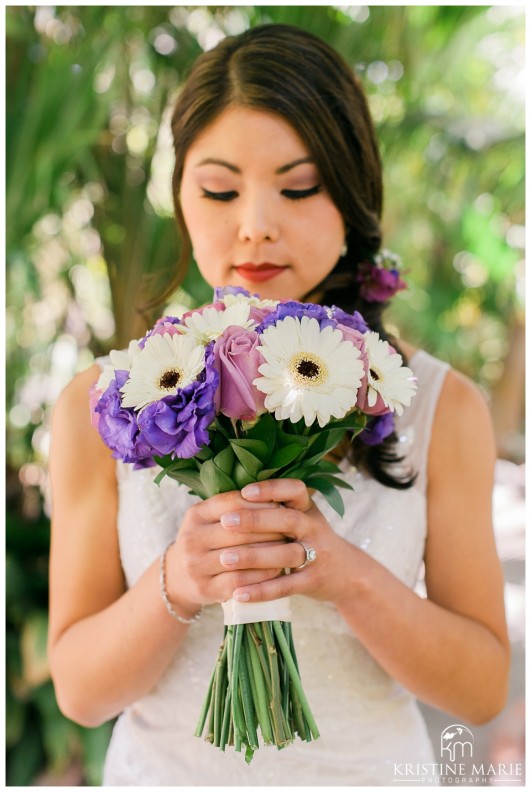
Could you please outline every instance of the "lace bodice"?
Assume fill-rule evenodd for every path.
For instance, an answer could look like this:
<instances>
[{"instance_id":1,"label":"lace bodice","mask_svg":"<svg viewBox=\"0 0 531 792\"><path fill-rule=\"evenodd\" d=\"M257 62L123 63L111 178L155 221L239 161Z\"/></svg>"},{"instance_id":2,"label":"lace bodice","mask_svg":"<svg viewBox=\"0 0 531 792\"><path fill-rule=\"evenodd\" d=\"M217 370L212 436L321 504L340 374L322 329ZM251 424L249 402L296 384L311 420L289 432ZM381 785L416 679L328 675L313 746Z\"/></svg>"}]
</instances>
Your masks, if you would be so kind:
<instances>
[{"instance_id":1,"label":"lace bodice","mask_svg":"<svg viewBox=\"0 0 531 792\"><path fill-rule=\"evenodd\" d=\"M166 672L149 694L126 709L117 721L105 764L104 785L182 786L186 785L283 786L310 785L393 785L395 762L434 762L432 750L423 719L413 696L389 676L369 654L331 604L296 595L292 598L293 632L303 684L322 737L309 744L298 741L281 751L264 747L257 752L250 766L230 747L223 753L193 734L223 633L222 609L217 605L205 607L202 619L193 625ZM405 491L387 488L343 462L344 475L355 489L342 491L346 516L341 520L319 493L313 497L335 531L379 561L408 587L415 588L422 565L427 526L426 511L426 462L435 407L448 366L419 350L408 363L418 378L418 394L396 425L405 462L419 473L414 486ZM134 471L131 466L117 462L119 493L118 530L122 563L128 587L134 584L174 537L187 508L197 500L173 480L164 479L159 489L152 481L157 472L152 469Z\"/></svg>"}]
</instances>

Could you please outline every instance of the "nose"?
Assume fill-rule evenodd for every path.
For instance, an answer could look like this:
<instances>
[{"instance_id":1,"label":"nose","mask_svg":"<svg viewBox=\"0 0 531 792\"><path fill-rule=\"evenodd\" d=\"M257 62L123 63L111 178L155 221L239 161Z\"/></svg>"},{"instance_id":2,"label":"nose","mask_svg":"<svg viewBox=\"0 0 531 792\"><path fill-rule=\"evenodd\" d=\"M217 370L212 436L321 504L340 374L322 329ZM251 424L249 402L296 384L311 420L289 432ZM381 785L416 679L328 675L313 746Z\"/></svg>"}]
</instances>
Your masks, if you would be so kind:
<instances>
[{"instance_id":1,"label":"nose","mask_svg":"<svg viewBox=\"0 0 531 792\"><path fill-rule=\"evenodd\" d=\"M264 242L274 242L278 240L280 232L278 213L270 196L250 192L246 197L242 196L238 235L241 242L252 242L258 244Z\"/></svg>"}]
</instances>

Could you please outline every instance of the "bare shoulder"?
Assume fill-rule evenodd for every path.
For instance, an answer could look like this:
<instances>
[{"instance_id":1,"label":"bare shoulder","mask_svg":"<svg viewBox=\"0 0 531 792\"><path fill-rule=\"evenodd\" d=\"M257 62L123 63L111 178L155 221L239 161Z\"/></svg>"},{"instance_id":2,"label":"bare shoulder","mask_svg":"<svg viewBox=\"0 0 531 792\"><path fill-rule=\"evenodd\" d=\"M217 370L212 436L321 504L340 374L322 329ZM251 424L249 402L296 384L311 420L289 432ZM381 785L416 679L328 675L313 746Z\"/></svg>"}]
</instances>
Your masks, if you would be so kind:
<instances>
[{"instance_id":1,"label":"bare shoulder","mask_svg":"<svg viewBox=\"0 0 531 792\"><path fill-rule=\"evenodd\" d=\"M89 410L89 393L90 387L96 383L100 375L101 371L97 364L93 364L89 368L78 374L67 384L60 394L56 402L54 409L54 414L60 414L76 412L85 412L90 419Z\"/></svg>"},{"instance_id":2,"label":"bare shoulder","mask_svg":"<svg viewBox=\"0 0 531 792\"><path fill-rule=\"evenodd\" d=\"M485 474L494 467L496 452L494 433L488 404L482 392L474 382L458 371L450 368L444 380L434 417L429 459L429 477L443 474L448 476L451 471L459 471L473 463L475 471L483 470Z\"/></svg>"},{"instance_id":3,"label":"bare shoulder","mask_svg":"<svg viewBox=\"0 0 531 792\"><path fill-rule=\"evenodd\" d=\"M86 370L76 375L60 394L54 407L52 419L52 464L55 451L59 445L66 450L69 446L77 453L82 446L84 459L97 459L102 468L112 469L114 465L110 451L105 445L91 422L89 395L90 387L96 383L101 372L98 365L94 364Z\"/></svg>"}]
</instances>

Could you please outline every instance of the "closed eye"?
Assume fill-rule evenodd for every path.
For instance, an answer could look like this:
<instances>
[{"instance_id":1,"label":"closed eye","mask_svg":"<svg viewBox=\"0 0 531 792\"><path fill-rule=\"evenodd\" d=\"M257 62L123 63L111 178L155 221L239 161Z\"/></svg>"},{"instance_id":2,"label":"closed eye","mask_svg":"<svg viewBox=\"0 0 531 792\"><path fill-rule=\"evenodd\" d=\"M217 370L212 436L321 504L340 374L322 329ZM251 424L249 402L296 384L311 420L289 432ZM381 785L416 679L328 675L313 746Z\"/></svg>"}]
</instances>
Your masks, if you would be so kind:
<instances>
[{"instance_id":1,"label":"closed eye","mask_svg":"<svg viewBox=\"0 0 531 792\"><path fill-rule=\"evenodd\" d=\"M310 197L317 194L321 191L321 185L319 184L311 188L304 190L283 190L282 195L292 200L299 200Z\"/></svg>"},{"instance_id":2,"label":"closed eye","mask_svg":"<svg viewBox=\"0 0 531 792\"><path fill-rule=\"evenodd\" d=\"M211 192L202 187L203 191L203 197L213 200L222 201L226 202L231 200L238 195L236 191L221 192Z\"/></svg>"}]
</instances>

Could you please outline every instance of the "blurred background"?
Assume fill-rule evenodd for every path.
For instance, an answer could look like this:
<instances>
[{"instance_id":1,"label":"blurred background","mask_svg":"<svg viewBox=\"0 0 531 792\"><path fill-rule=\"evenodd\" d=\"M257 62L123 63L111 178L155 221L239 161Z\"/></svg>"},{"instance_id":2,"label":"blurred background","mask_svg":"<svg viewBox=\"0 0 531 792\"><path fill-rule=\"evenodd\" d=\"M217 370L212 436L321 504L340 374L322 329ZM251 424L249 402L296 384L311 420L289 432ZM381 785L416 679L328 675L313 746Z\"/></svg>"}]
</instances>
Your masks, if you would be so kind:
<instances>
[{"instance_id":1,"label":"blurred background","mask_svg":"<svg viewBox=\"0 0 531 792\"><path fill-rule=\"evenodd\" d=\"M46 656L49 498L46 470L52 405L65 384L98 356L145 332L136 306L167 281L180 251L171 204L172 155L168 111L193 60L223 37L267 21L294 23L323 37L345 57L366 87L381 144L386 184L384 245L401 254L411 288L397 296L387 317L390 328L453 365L479 383L491 407L499 446L495 508L496 539L506 574L506 598L513 652L510 702L503 714L486 727L473 727L478 755L497 761L523 760L523 515L524 333L523 306L524 238L524 9L499 6L357 6L7 7L7 226L7 694L7 784L12 785L100 785L102 762L112 724L94 730L79 727L62 716L55 703ZM172 302L191 306L209 299L210 293L194 267ZM442 728L452 722L446 715L424 707L436 749Z\"/></svg>"}]
</instances>

